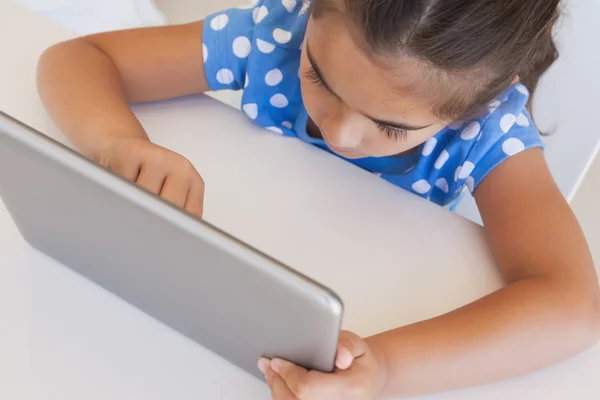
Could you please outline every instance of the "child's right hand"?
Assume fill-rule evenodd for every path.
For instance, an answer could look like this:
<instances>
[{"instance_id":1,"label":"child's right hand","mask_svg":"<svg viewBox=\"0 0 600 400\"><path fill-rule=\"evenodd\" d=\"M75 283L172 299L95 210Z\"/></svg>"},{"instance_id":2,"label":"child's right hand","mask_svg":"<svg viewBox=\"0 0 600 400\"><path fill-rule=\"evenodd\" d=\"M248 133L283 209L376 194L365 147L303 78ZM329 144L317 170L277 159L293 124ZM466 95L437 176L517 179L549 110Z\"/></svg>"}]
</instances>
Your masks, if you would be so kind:
<instances>
[{"instance_id":1,"label":"child's right hand","mask_svg":"<svg viewBox=\"0 0 600 400\"><path fill-rule=\"evenodd\" d=\"M183 156L152 143L148 139L136 137L114 139L100 154L99 163L104 167L139 185L149 191L182 208L188 212L198 217L202 217L204 190L204 181L191 163Z\"/></svg>"}]
</instances>

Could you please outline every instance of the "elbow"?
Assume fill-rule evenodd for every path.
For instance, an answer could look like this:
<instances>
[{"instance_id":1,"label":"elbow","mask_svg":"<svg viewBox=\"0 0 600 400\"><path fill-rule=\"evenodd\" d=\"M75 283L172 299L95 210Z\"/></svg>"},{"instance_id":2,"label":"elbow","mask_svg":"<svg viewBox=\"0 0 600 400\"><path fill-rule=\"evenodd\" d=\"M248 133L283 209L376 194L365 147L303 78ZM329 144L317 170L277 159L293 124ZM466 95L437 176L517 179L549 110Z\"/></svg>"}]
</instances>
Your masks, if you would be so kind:
<instances>
[{"instance_id":1,"label":"elbow","mask_svg":"<svg viewBox=\"0 0 600 400\"><path fill-rule=\"evenodd\" d=\"M584 279L574 279L562 276L558 279L554 277L548 279L548 277L543 278L548 301L549 310L553 310L547 315L552 321L554 335L549 335L556 340L555 345L560 344L566 355L573 355L592 347L600 341L600 286L594 273L594 278L588 277Z\"/></svg>"},{"instance_id":2,"label":"elbow","mask_svg":"<svg viewBox=\"0 0 600 400\"><path fill-rule=\"evenodd\" d=\"M69 42L61 42L50 47L43 52L38 60L36 75L36 81L38 93L43 97L46 87L51 79L53 72L60 69L60 62L65 59L65 52L68 52Z\"/></svg>"},{"instance_id":3,"label":"elbow","mask_svg":"<svg viewBox=\"0 0 600 400\"><path fill-rule=\"evenodd\" d=\"M591 334L591 345L597 344L600 340L600 287L593 297L590 316Z\"/></svg>"},{"instance_id":4,"label":"elbow","mask_svg":"<svg viewBox=\"0 0 600 400\"><path fill-rule=\"evenodd\" d=\"M57 87L62 87L64 82L70 79L70 73L72 65L78 65L85 55L87 51L91 48L85 37L73 39L68 41L58 43L48 48L42 53L37 62L36 79L36 84L38 93L45 105L49 99L50 100Z\"/></svg>"},{"instance_id":5,"label":"elbow","mask_svg":"<svg viewBox=\"0 0 600 400\"><path fill-rule=\"evenodd\" d=\"M600 287L596 284L592 291L587 291L587 294L579 296L579 300L570 306L566 311L573 323L572 326L577 327L578 334L577 335L580 341L581 347L585 349L592 347L600 341Z\"/></svg>"}]
</instances>

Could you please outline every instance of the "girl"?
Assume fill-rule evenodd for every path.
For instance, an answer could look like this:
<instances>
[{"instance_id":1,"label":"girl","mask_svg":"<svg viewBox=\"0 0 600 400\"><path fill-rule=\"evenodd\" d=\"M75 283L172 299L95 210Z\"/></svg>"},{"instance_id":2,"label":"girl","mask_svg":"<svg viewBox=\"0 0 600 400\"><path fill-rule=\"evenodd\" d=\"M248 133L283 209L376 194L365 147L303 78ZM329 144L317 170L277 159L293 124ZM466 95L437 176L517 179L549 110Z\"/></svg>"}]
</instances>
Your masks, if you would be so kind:
<instances>
[{"instance_id":1,"label":"girl","mask_svg":"<svg viewBox=\"0 0 600 400\"><path fill-rule=\"evenodd\" d=\"M276 133L294 137L320 147L440 205L453 206L465 186L476 198L496 261L507 283L505 288L446 315L363 339L345 331L341 336L334 374L308 371L283 360L259 360L258 367L264 372L274 399L368 399L416 395L488 383L524 374L569 357L595 344L600 332L600 297L597 276L584 238L570 209L556 187L544 161L540 137L527 110L529 91L534 89L540 75L557 56L550 34L558 13L559 0L314 0L308 5L297 0L257 0L252 6L225 11L188 25L132 30L91 36L56 45L44 54L39 65L39 91L46 107L60 128L93 160L196 215L202 216L203 180L186 158L151 143L127 104L151 101L221 89L244 89L242 108L250 119Z\"/></svg>"}]
</instances>

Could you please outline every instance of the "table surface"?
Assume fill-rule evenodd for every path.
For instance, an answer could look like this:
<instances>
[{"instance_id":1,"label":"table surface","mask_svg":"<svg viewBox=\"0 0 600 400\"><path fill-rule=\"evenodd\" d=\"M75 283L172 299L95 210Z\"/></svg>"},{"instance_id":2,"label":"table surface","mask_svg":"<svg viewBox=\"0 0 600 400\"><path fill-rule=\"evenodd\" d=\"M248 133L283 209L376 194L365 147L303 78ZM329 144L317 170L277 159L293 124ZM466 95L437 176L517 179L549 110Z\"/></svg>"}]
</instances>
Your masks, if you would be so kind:
<instances>
[{"instance_id":1,"label":"table surface","mask_svg":"<svg viewBox=\"0 0 600 400\"><path fill-rule=\"evenodd\" d=\"M136 112L153 141L186 155L202 173L207 183L206 219L244 241L338 291L347 306L344 327L365 335L442 314L497 289L503 285L480 227L304 143L270 134L253 125L240 113L203 95L137 107ZM203 348L26 245L4 206L0 203L0 370L0 398L66 400L119 398L124 399L268 399L266 386ZM73 37L72 33L5 0L0 0L0 49L4 57L0 67L0 109L64 143L65 139L45 114L36 94L34 80L36 60L47 45ZM494 385L427 397L431 399L562 399L566 398L589 399L600 397L600 346L575 358L532 375Z\"/></svg>"}]
</instances>

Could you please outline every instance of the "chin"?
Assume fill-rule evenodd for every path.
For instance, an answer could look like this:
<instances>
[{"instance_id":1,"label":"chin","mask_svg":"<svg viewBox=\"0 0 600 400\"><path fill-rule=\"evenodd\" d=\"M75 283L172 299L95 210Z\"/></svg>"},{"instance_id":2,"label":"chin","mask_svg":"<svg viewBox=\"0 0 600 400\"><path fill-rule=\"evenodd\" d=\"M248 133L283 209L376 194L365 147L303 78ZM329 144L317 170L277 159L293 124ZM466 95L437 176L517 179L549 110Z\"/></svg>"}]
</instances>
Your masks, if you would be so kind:
<instances>
[{"instance_id":1,"label":"chin","mask_svg":"<svg viewBox=\"0 0 600 400\"><path fill-rule=\"evenodd\" d=\"M357 159L369 157L370 156L361 153L349 152L338 151L334 149L331 149L334 153L347 159Z\"/></svg>"},{"instance_id":2,"label":"chin","mask_svg":"<svg viewBox=\"0 0 600 400\"><path fill-rule=\"evenodd\" d=\"M336 153L338 152L335 153L338 154L343 157L347 159L359 159L369 157L365 155L351 154Z\"/></svg>"}]
</instances>

